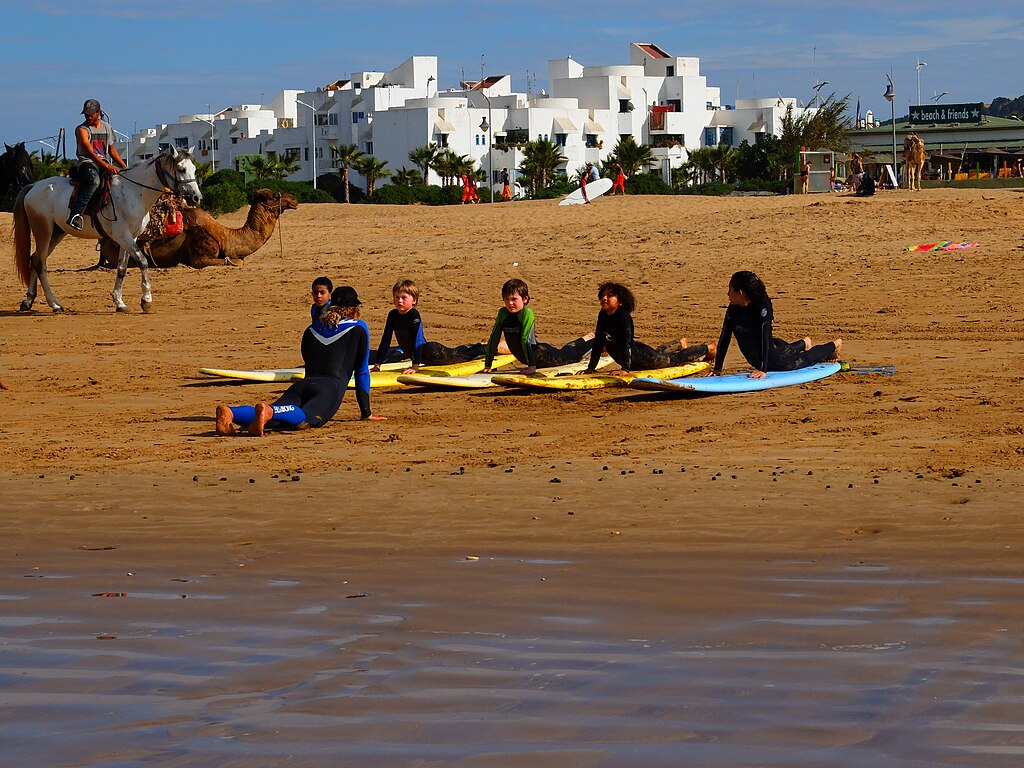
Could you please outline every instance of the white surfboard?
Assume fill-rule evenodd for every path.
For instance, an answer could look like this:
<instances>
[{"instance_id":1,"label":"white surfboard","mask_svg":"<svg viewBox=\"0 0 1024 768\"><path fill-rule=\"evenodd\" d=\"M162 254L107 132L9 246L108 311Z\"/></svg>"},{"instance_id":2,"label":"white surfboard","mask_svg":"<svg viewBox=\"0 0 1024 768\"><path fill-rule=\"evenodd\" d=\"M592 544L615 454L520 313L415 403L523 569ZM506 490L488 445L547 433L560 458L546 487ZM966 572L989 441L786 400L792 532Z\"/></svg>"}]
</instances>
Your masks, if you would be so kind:
<instances>
[{"instance_id":1,"label":"white surfboard","mask_svg":"<svg viewBox=\"0 0 1024 768\"><path fill-rule=\"evenodd\" d=\"M609 191L613 185L613 180L606 178L601 178L596 181L591 182L587 184L587 196L591 201ZM560 201L558 205L580 205L585 203L582 189L576 189Z\"/></svg>"}]
</instances>

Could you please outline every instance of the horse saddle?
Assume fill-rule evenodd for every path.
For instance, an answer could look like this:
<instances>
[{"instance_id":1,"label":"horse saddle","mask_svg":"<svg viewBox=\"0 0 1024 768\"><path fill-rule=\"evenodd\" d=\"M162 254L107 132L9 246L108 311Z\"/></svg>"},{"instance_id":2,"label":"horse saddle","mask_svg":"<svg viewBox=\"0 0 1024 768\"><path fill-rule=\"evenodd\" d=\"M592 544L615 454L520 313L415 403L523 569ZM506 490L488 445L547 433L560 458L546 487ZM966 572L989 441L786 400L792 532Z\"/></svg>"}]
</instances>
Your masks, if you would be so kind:
<instances>
[{"instance_id":1,"label":"horse saddle","mask_svg":"<svg viewBox=\"0 0 1024 768\"><path fill-rule=\"evenodd\" d=\"M84 214L89 216L95 221L100 211L107 203L110 197L110 175L101 172L101 181L100 186L90 200ZM77 166L72 166L68 178L72 186L72 193L69 199L69 211L78 198L82 181L77 174Z\"/></svg>"}]
</instances>

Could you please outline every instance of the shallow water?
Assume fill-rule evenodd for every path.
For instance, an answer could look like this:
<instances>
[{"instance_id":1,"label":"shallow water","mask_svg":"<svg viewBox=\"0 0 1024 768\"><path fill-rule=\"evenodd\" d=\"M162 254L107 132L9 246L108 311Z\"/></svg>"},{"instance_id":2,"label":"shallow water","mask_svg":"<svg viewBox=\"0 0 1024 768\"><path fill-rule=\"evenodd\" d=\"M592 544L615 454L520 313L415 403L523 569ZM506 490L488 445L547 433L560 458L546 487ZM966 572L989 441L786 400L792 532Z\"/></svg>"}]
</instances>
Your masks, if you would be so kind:
<instances>
[{"instance_id":1,"label":"shallow water","mask_svg":"<svg viewBox=\"0 0 1024 768\"><path fill-rule=\"evenodd\" d=\"M0 621L0 737L7 765L127 768L144 765L575 766L1016 766L1024 763L1024 671L1016 617L1023 592L1013 579L964 578L888 568L851 569L846 563L779 563L737 570L728 585L702 582L700 564L648 558L630 574L602 562L505 557L481 560L467 579L464 562L428 557L416 565L417 584L374 584L369 570L353 569L342 583L286 573L266 574L259 595L239 595L234 573L185 584L157 571L137 578L138 592L126 587L124 597L94 597L94 579L70 578L59 583L11 577L3 584L5 616ZM33 612L44 596L60 608L50 616ZM251 598L243 609L223 610L223 603Z\"/></svg>"}]
</instances>

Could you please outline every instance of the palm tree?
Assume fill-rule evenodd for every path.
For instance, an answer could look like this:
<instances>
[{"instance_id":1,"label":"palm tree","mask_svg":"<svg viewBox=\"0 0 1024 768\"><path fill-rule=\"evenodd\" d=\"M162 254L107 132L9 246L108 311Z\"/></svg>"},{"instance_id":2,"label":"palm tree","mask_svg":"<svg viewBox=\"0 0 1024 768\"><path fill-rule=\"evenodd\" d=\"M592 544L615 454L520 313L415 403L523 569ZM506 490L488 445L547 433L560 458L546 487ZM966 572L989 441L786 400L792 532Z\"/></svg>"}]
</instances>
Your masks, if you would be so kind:
<instances>
[{"instance_id":1,"label":"palm tree","mask_svg":"<svg viewBox=\"0 0 1024 768\"><path fill-rule=\"evenodd\" d=\"M408 186L421 184L422 180L419 171L413 169L409 169L404 166L395 172L391 177L391 183Z\"/></svg>"},{"instance_id":2,"label":"palm tree","mask_svg":"<svg viewBox=\"0 0 1024 768\"><path fill-rule=\"evenodd\" d=\"M195 177L200 184L204 183L213 173L212 163L197 163L195 170Z\"/></svg>"},{"instance_id":3,"label":"palm tree","mask_svg":"<svg viewBox=\"0 0 1024 768\"><path fill-rule=\"evenodd\" d=\"M523 162L520 168L521 173L529 180L532 194L548 186L549 181L557 171L559 167L566 159L559 147L549 140L545 139L539 139L528 143L523 148Z\"/></svg>"},{"instance_id":4,"label":"palm tree","mask_svg":"<svg viewBox=\"0 0 1024 768\"><path fill-rule=\"evenodd\" d=\"M366 189L367 196L372 195L375 189L375 184L377 180L390 176L391 172L385 169L387 162L380 161L371 155L364 155L351 165L365 178L367 186Z\"/></svg>"},{"instance_id":5,"label":"palm tree","mask_svg":"<svg viewBox=\"0 0 1024 768\"><path fill-rule=\"evenodd\" d=\"M619 140L606 163L618 163L626 176L634 176L644 168L655 163L655 159L651 148L645 144L637 144L632 135Z\"/></svg>"},{"instance_id":6,"label":"palm tree","mask_svg":"<svg viewBox=\"0 0 1024 768\"><path fill-rule=\"evenodd\" d=\"M339 173L341 177L345 203L350 203L349 186L349 168L357 161L364 156L364 153L358 149L357 145L340 145L331 147L333 158L340 164Z\"/></svg>"},{"instance_id":7,"label":"palm tree","mask_svg":"<svg viewBox=\"0 0 1024 768\"><path fill-rule=\"evenodd\" d=\"M473 161L466 156L460 156L450 149L445 149L437 155L432 166L442 180L442 187L453 183L454 179L460 177L473 169Z\"/></svg>"},{"instance_id":8,"label":"palm tree","mask_svg":"<svg viewBox=\"0 0 1024 768\"><path fill-rule=\"evenodd\" d=\"M285 176L289 176L297 172L302 167L298 155L286 155L282 157L278 157L277 162L280 174L279 179L283 179Z\"/></svg>"},{"instance_id":9,"label":"palm tree","mask_svg":"<svg viewBox=\"0 0 1024 768\"><path fill-rule=\"evenodd\" d=\"M813 149L828 149L838 152L846 152L849 148L848 130L853 126L847 112L850 94L838 100L833 93L816 110L807 110L796 116L791 102L788 106L786 112L781 119L782 130L779 147L780 163L784 169L784 177L788 179L793 172L797 163L801 146Z\"/></svg>"},{"instance_id":10,"label":"palm tree","mask_svg":"<svg viewBox=\"0 0 1024 768\"><path fill-rule=\"evenodd\" d=\"M690 150L688 156L688 161L694 169L698 183L708 183L714 176L716 168L715 160L713 156L714 148L710 147L704 147Z\"/></svg>"},{"instance_id":11,"label":"palm tree","mask_svg":"<svg viewBox=\"0 0 1024 768\"><path fill-rule=\"evenodd\" d=\"M738 157L738 151L734 148L727 144L722 143L717 147L712 149L710 154L716 170L720 173L720 181L728 183L734 174Z\"/></svg>"},{"instance_id":12,"label":"palm tree","mask_svg":"<svg viewBox=\"0 0 1024 768\"><path fill-rule=\"evenodd\" d=\"M435 143L431 143L414 149L408 153L408 157L411 162L421 170L424 184L428 183L429 177L429 171L436 159L439 153L439 146Z\"/></svg>"},{"instance_id":13,"label":"palm tree","mask_svg":"<svg viewBox=\"0 0 1024 768\"><path fill-rule=\"evenodd\" d=\"M273 179L280 180L283 176L283 174L277 160L266 156L261 155L249 158L247 165L248 172L257 180L269 180Z\"/></svg>"}]
</instances>

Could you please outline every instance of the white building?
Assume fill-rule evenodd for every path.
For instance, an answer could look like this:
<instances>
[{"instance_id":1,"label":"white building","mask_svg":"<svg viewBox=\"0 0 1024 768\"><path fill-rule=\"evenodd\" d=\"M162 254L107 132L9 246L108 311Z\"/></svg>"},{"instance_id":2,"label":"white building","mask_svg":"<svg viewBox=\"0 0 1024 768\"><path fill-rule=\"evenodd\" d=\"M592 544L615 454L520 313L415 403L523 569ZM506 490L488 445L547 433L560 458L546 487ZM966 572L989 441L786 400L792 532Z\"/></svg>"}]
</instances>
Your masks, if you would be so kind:
<instances>
[{"instance_id":1,"label":"white building","mask_svg":"<svg viewBox=\"0 0 1024 768\"><path fill-rule=\"evenodd\" d=\"M795 99L744 99L731 106L721 106L719 88L708 85L695 57L673 57L653 43L632 43L629 64L585 67L569 57L548 62L549 93L527 94L512 92L509 76L492 76L478 82L463 82L457 90L437 91L437 57L415 55L390 72L361 72L313 91L285 90L267 105L237 105L213 114L183 115L177 122L134 134L127 150L131 159L146 159L166 146L195 147L200 158L218 168L235 167L242 155L296 156L302 164L292 180L308 180L336 169L331 148L349 144L387 164L389 171L412 166L408 152L431 142L474 160L480 168L492 170L492 185L505 167L514 175L519 159L517 146L542 137L555 142L566 158L562 168L571 174L588 162L601 163L621 139L631 135L638 144L649 144L663 169L680 166L691 149L723 143L737 146L744 140L754 143L763 135L780 133L782 116ZM429 182L439 181L431 172Z\"/></svg>"}]
</instances>

